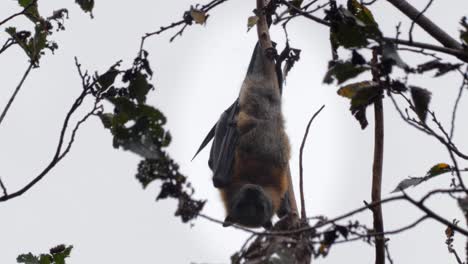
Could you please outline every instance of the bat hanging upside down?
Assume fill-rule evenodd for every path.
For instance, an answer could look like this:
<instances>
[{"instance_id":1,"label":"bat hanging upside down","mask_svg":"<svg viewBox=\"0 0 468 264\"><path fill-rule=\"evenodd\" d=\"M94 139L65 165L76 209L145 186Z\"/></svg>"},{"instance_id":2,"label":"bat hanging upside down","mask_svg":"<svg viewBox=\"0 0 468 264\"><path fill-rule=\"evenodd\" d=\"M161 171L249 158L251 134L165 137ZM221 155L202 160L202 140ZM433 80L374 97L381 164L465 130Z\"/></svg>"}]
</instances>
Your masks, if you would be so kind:
<instances>
[{"instance_id":1,"label":"bat hanging upside down","mask_svg":"<svg viewBox=\"0 0 468 264\"><path fill-rule=\"evenodd\" d=\"M224 227L234 223L249 227L263 227L268 228L272 227L271 219L275 213L280 217L286 215L290 210L288 195L288 178L290 151L289 141L284 128L284 122L281 109L281 92L279 86L279 76L268 74L265 65L266 60L269 60L261 46L257 43L244 81L241 88L239 97L222 115L203 142L195 156L206 146L210 140L214 137L208 164L213 173L213 185L220 190L227 214Z\"/></svg>"}]
</instances>

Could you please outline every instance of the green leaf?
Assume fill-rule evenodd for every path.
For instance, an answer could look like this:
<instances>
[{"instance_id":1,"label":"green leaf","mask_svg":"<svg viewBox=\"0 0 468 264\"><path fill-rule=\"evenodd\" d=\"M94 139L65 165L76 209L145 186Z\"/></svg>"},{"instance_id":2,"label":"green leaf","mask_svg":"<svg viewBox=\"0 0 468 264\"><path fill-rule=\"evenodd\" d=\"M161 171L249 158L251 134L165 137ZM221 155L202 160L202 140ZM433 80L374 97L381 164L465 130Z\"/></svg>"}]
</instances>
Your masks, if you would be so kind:
<instances>
[{"instance_id":1,"label":"green leaf","mask_svg":"<svg viewBox=\"0 0 468 264\"><path fill-rule=\"evenodd\" d=\"M33 3L34 0L18 0L19 5L24 8Z\"/></svg>"},{"instance_id":2,"label":"green leaf","mask_svg":"<svg viewBox=\"0 0 468 264\"><path fill-rule=\"evenodd\" d=\"M333 83L333 80L337 80L338 84L340 84L359 75L360 74L370 69L369 67L359 65L355 65L349 61L344 62L342 61L331 61L329 64L329 68L324 78L323 82L329 84Z\"/></svg>"},{"instance_id":3,"label":"green leaf","mask_svg":"<svg viewBox=\"0 0 468 264\"><path fill-rule=\"evenodd\" d=\"M366 31L369 35L373 35L375 37L381 36L381 33L376 22L372 13L366 6L362 5L356 0L348 0L347 7L348 5L348 10L358 19L364 23L366 27Z\"/></svg>"},{"instance_id":4,"label":"green leaf","mask_svg":"<svg viewBox=\"0 0 468 264\"><path fill-rule=\"evenodd\" d=\"M138 72L133 80L130 81L130 84L128 88L131 97L136 99L138 103L142 104L145 103L147 94L152 88L152 87L148 82L145 76L142 74Z\"/></svg>"},{"instance_id":5,"label":"green leaf","mask_svg":"<svg viewBox=\"0 0 468 264\"><path fill-rule=\"evenodd\" d=\"M113 121L114 115L109 113L103 113L99 115L99 116L105 128L110 129L112 127L113 123Z\"/></svg>"},{"instance_id":6,"label":"green leaf","mask_svg":"<svg viewBox=\"0 0 468 264\"><path fill-rule=\"evenodd\" d=\"M101 75L97 78L97 81L101 87L102 92L103 91L106 90L114 83L115 79L119 73L117 70L113 69L109 69L107 72Z\"/></svg>"},{"instance_id":7,"label":"green leaf","mask_svg":"<svg viewBox=\"0 0 468 264\"><path fill-rule=\"evenodd\" d=\"M81 8L85 13L90 13L91 18L93 18L93 13L92 13L94 6L94 0L75 0L75 1Z\"/></svg>"},{"instance_id":8,"label":"green leaf","mask_svg":"<svg viewBox=\"0 0 468 264\"><path fill-rule=\"evenodd\" d=\"M53 259L52 258L50 255L46 254L41 254L40 259L40 264L52 264Z\"/></svg>"},{"instance_id":9,"label":"green leaf","mask_svg":"<svg viewBox=\"0 0 468 264\"><path fill-rule=\"evenodd\" d=\"M427 112L428 112L428 108L431 98L431 92L423 88L418 87L414 86L410 86L411 95L413 100L415 109L414 109L420 120L424 123L426 122Z\"/></svg>"},{"instance_id":10,"label":"green leaf","mask_svg":"<svg viewBox=\"0 0 468 264\"><path fill-rule=\"evenodd\" d=\"M248 26L247 31L247 32L253 27L256 25L259 19L259 17L257 16L250 16L248 19L247 28Z\"/></svg>"},{"instance_id":11,"label":"green leaf","mask_svg":"<svg viewBox=\"0 0 468 264\"><path fill-rule=\"evenodd\" d=\"M368 39L373 39L377 40L381 38L382 34L379 29L370 10L365 7L360 5L356 0L348 0L348 10L342 7L331 11L335 12L329 15L331 19L332 25L330 28L330 37L333 47L337 48L337 47L342 46L345 48L360 48L365 47L369 44Z\"/></svg>"},{"instance_id":12,"label":"green leaf","mask_svg":"<svg viewBox=\"0 0 468 264\"><path fill-rule=\"evenodd\" d=\"M361 82L349 84L340 88L337 92L340 95L347 98L351 99L355 97L358 92L361 92L367 90L375 90L376 86L377 88L379 84L373 81L364 81L362 82Z\"/></svg>"},{"instance_id":13,"label":"green leaf","mask_svg":"<svg viewBox=\"0 0 468 264\"><path fill-rule=\"evenodd\" d=\"M368 42L365 34L362 34L361 29L355 25L351 24L343 23L338 23L333 29L330 36L332 43L336 46L342 46L345 48L359 48L367 46Z\"/></svg>"},{"instance_id":14,"label":"green leaf","mask_svg":"<svg viewBox=\"0 0 468 264\"><path fill-rule=\"evenodd\" d=\"M38 257L35 256L31 253L27 253L29 254L22 254L17 257L17 263L32 264L40 264Z\"/></svg>"}]
</instances>

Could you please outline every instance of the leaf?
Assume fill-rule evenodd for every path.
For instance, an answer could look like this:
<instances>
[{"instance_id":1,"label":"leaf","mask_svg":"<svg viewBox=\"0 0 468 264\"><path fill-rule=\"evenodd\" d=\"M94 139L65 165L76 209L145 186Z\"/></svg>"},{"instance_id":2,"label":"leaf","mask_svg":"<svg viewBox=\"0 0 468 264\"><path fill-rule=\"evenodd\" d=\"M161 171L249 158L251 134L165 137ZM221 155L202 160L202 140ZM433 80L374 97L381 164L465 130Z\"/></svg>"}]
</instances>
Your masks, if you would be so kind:
<instances>
[{"instance_id":1,"label":"leaf","mask_svg":"<svg viewBox=\"0 0 468 264\"><path fill-rule=\"evenodd\" d=\"M257 16L250 16L248 19L247 28L248 26L247 31L247 32L254 26L256 25L259 19L259 17Z\"/></svg>"},{"instance_id":2,"label":"leaf","mask_svg":"<svg viewBox=\"0 0 468 264\"><path fill-rule=\"evenodd\" d=\"M22 254L18 256L16 260L18 262L16 263L33 264L40 264L38 257L35 256L31 253L27 253L29 254Z\"/></svg>"},{"instance_id":3,"label":"leaf","mask_svg":"<svg viewBox=\"0 0 468 264\"><path fill-rule=\"evenodd\" d=\"M405 179L399 183L395 190L390 193L393 193L398 192L406 189L412 186L414 186L418 185L424 181L424 178L414 177L410 177L412 178Z\"/></svg>"},{"instance_id":4,"label":"leaf","mask_svg":"<svg viewBox=\"0 0 468 264\"><path fill-rule=\"evenodd\" d=\"M134 79L130 81L130 84L128 88L131 97L136 99L138 103L143 104L141 103L145 103L147 94L152 88L152 87L148 82L145 76L144 77L141 73L137 73Z\"/></svg>"},{"instance_id":5,"label":"leaf","mask_svg":"<svg viewBox=\"0 0 468 264\"><path fill-rule=\"evenodd\" d=\"M368 42L366 36L362 33L360 28L355 25L351 24L344 23L340 23L331 27L331 31L330 36L332 42L336 47L341 46L345 48L361 48L367 46Z\"/></svg>"},{"instance_id":6,"label":"leaf","mask_svg":"<svg viewBox=\"0 0 468 264\"><path fill-rule=\"evenodd\" d=\"M40 264L52 264L53 259L52 258L50 255L46 254L42 254L40 257Z\"/></svg>"},{"instance_id":7,"label":"leaf","mask_svg":"<svg viewBox=\"0 0 468 264\"><path fill-rule=\"evenodd\" d=\"M335 227L338 232L347 240L348 238L349 231L347 227L345 226L336 225Z\"/></svg>"},{"instance_id":8,"label":"leaf","mask_svg":"<svg viewBox=\"0 0 468 264\"><path fill-rule=\"evenodd\" d=\"M418 87L414 86L410 86L411 91L411 95L414 103L416 113L422 122L425 124L428 110L428 108L431 98L431 92L425 89Z\"/></svg>"},{"instance_id":9,"label":"leaf","mask_svg":"<svg viewBox=\"0 0 468 264\"><path fill-rule=\"evenodd\" d=\"M100 89L102 91L106 90L114 83L115 79L119 73L120 72L114 69L109 69L107 72L99 76L97 79L98 84L101 86Z\"/></svg>"},{"instance_id":10,"label":"leaf","mask_svg":"<svg viewBox=\"0 0 468 264\"><path fill-rule=\"evenodd\" d=\"M451 166L445 163L440 163L435 165L427 172L427 174L425 175L432 177L442 174L446 172L451 171Z\"/></svg>"},{"instance_id":11,"label":"leaf","mask_svg":"<svg viewBox=\"0 0 468 264\"><path fill-rule=\"evenodd\" d=\"M200 10L192 8L190 11L190 15L197 24L205 24L208 16L207 17L206 13Z\"/></svg>"},{"instance_id":12,"label":"leaf","mask_svg":"<svg viewBox=\"0 0 468 264\"><path fill-rule=\"evenodd\" d=\"M379 84L373 81L362 81L364 82L353 83L342 87L336 92L340 95L347 98L352 99L359 92L368 89L375 89L378 85Z\"/></svg>"},{"instance_id":13,"label":"leaf","mask_svg":"<svg viewBox=\"0 0 468 264\"><path fill-rule=\"evenodd\" d=\"M390 42L386 42L383 44L382 55L382 61L384 64L387 63L391 65L395 65L405 70L405 71L409 71L410 67L402 60L398 52L394 43Z\"/></svg>"},{"instance_id":14,"label":"leaf","mask_svg":"<svg viewBox=\"0 0 468 264\"><path fill-rule=\"evenodd\" d=\"M361 65L366 64L366 61L364 57L359 53L355 50L353 48L352 53L352 57L351 62L355 65Z\"/></svg>"},{"instance_id":15,"label":"leaf","mask_svg":"<svg viewBox=\"0 0 468 264\"><path fill-rule=\"evenodd\" d=\"M91 18L93 18L93 13L94 4L94 0L75 0L75 1L81 8L85 13L90 13Z\"/></svg>"},{"instance_id":16,"label":"leaf","mask_svg":"<svg viewBox=\"0 0 468 264\"><path fill-rule=\"evenodd\" d=\"M465 196L465 198L461 198L457 199L458 203L458 204L460 208L463 212L468 212L468 200Z\"/></svg>"},{"instance_id":17,"label":"leaf","mask_svg":"<svg viewBox=\"0 0 468 264\"><path fill-rule=\"evenodd\" d=\"M348 80L353 78L366 71L369 70L369 67L362 66L358 66L349 61L344 62L342 61L329 61L329 67L328 71L325 76L323 82L329 84L331 84L335 78L337 80L338 84L340 84Z\"/></svg>"},{"instance_id":18,"label":"leaf","mask_svg":"<svg viewBox=\"0 0 468 264\"><path fill-rule=\"evenodd\" d=\"M452 238L454 235L454 230L449 226L448 225L445 231L445 233L448 239Z\"/></svg>"},{"instance_id":19,"label":"leaf","mask_svg":"<svg viewBox=\"0 0 468 264\"><path fill-rule=\"evenodd\" d=\"M454 70L459 69L462 64L461 63L455 64L447 63L443 63L436 59L422 64L418 65L416 69L418 73L423 73L432 70L436 69L438 70L434 76L434 77L438 77L443 75L449 72Z\"/></svg>"},{"instance_id":20,"label":"leaf","mask_svg":"<svg viewBox=\"0 0 468 264\"><path fill-rule=\"evenodd\" d=\"M446 172L451 171L451 166L445 163L438 163L430 168L430 170L426 173L425 177L411 177L400 182L396 189L392 192L392 193L400 191L408 188L412 186L416 186L423 182L424 182Z\"/></svg>"},{"instance_id":21,"label":"leaf","mask_svg":"<svg viewBox=\"0 0 468 264\"><path fill-rule=\"evenodd\" d=\"M37 2L34 2L34 0L18 0L19 5L24 8L29 8L25 11L25 15L33 22L36 23L41 21L42 20L43 20L39 13L38 9Z\"/></svg>"},{"instance_id":22,"label":"leaf","mask_svg":"<svg viewBox=\"0 0 468 264\"><path fill-rule=\"evenodd\" d=\"M350 11L354 16L365 24L365 28L363 29L368 37L374 39L376 39L382 37L382 33L380 31L372 13L366 6L362 5L356 0L348 0L347 6Z\"/></svg>"},{"instance_id":23,"label":"leaf","mask_svg":"<svg viewBox=\"0 0 468 264\"><path fill-rule=\"evenodd\" d=\"M408 87L403 83L397 80L392 80L390 84L391 91L392 90L398 92L406 92L408 89Z\"/></svg>"}]
</instances>

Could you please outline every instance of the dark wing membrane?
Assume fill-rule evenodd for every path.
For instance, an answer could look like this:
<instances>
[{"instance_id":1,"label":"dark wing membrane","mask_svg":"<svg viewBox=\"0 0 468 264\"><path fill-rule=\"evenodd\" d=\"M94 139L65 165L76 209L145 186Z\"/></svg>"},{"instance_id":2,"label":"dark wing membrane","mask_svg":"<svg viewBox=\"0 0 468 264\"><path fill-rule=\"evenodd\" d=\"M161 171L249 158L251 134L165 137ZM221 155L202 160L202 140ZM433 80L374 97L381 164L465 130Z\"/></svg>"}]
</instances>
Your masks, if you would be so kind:
<instances>
[{"instance_id":1,"label":"dark wing membrane","mask_svg":"<svg viewBox=\"0 0 468 264\"><path fill-rule=\"evenodd\" d=\"M211 148L209 161L208 163L213 173L213 183L215 187L220 188L225 187L231 183L234 163L235 151L238 142L239 136L236 125L236 116L239 110L238 101L237 99L228 109L224 111L217 123L214 136L214 140Z\"/></svg>"},{"instance_id":2,"label":"dark wing membrane","mask_svg":"<svg viewBox=\"0 0 468 264\"><path fill-rule=\"evenodd\" d=\"M211 129L201 144L199 148L193 157L192 160L192 162L195 158L206 146L213 138L214 137L217 124L215 124ZM210 167L211 169L211 166Z\"/></svg>"}]
</instances>

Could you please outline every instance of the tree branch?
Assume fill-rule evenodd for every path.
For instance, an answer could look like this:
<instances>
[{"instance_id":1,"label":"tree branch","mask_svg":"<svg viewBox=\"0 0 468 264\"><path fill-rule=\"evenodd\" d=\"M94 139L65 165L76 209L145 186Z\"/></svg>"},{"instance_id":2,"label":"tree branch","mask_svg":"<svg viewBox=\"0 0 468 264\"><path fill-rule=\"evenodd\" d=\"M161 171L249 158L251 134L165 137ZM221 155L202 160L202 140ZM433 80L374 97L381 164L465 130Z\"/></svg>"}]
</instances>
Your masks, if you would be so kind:
<instances>
[{"instance_id":1,"label":"tree branch","mask_svg":"<svg viewBox=\"0 0 468 264\"><path fill-rule=\"evenodd\" d=\"M21 15L25 14L27 10L36 4L37 0L33 0L30 4L25 7L21 12L16 13L12 15L0 22L0 26L1 26L9 21L14 18Z\"/></svg>"},{"instance_id":2,"label":"tree branch","mask_svg":"<svg viewBox=\"0 0 468 264\"><path fill-rule=\"evenodd\" d=\"M303 179L303 151L305 144L309 131L311 125L316 116L322 111L325 106L324 104L312 117L308 123L300 148L299 166L300 170L300 188L301 208L301 217L304 221L307 217L306 215L305 202L304 196Z\"/></svg>"},{"instance_id":3,"label":"tree branch","mask_svg":"<svg viewBox=\"0 0 468 264\"><path fill-rule=\"evenodd\" d=\"M463 49L462 45L434 23L410 4L404 0L386 0L397 8L403 13L416 23L435 39L444 46L449 48L458 49Z\"/></svg>"},{"instance_id":4,"label":"tree branch","mask_svg":"<svg viewBox=\"0 0 468 264\"><path fill-rule=\"evenodd\" d=\"M52 159L46 167L32 180L22 188L12 193L4 195L0 197L0 202L4 202L9 200L20 196L26 192L30 189L45 177L48 173L51 170L68 154L71 148L75 138L77 132L79 128L90 116L94 115L97 111L101 109L98 103L101 98L96 98L96 100L93 109L89 112L76 123L71 133L70 138L65 146L65 134L68 130L71 117L81 105L85 97L90 94L90 90L92 89L92 85L83 87L83 90L74 102L69 110L66 115L65 119L63 123L55 153ZM66 150L62 151L64 146ZM77 66L79 69L79 65L77 62ZM81 74L79 75L83 78Z\"/></svg>"},{"instance_id":5,"label":"tree branch","mask_svg":"<svg viewBox=\"0 0 468 264\"><path fill-rule=\"evenodd\" d=\"M372 175L372 190L371 192L372 202L381 201L381 195L382 174L383 160L384 136L384 119L382 99L380 96L374 101L375 117L374 148L374 157ZM375 249L376 255L375 264L385 264L385 239L383 235L375 237ZM373 226L376 233L384 233L384 228L382 210L382 206L378 205L372 209L373 215ZM377 68L378 61L377 56L377 50L373 50L373 57L371 62L372 68L373 81L378 82L380 81L380 74Z\"/></svg>"},{"instance_id":6,"label":"tree branch","mask_svg":"<svg viewBox=\"0 0 468 264\"><path fill-rule=\"evenodd\" d=\"M21 88L23 84L30 72L33 67L33 63L30 63L20 82L16 88L13 94L10 98L6 106L2 112L2 113L0 116L0 126L4 119L16 96Z\"/></svg>"}]
</instances>

